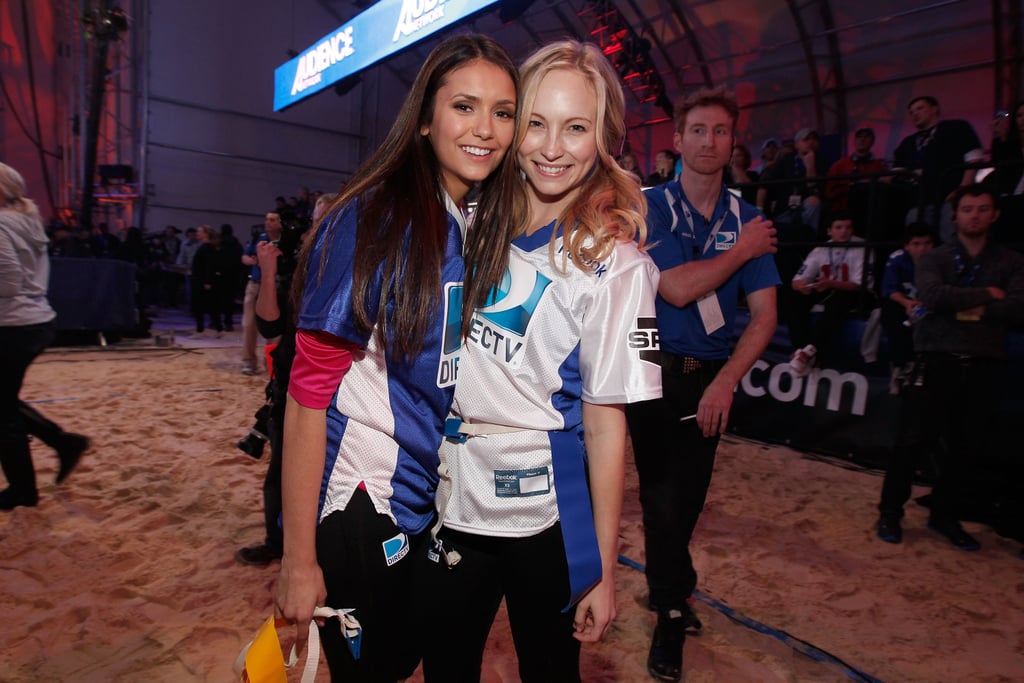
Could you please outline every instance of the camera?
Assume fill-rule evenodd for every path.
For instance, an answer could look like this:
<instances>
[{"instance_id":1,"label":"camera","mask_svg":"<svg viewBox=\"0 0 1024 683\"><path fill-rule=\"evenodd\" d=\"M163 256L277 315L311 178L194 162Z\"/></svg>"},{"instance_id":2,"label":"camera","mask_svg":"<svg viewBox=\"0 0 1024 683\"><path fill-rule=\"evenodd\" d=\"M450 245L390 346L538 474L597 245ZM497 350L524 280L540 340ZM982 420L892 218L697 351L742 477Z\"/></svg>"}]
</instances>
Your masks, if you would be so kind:
<instances>
[{"instance_id":1,"label":"camera","mask_svg":"<svg viewBox=\"0 0 1024 683\"><path fill-rule=\"evenodd\" d=\"M251 431L249 435L237 442L236 446L246 454L258 460L262 458L265 445L268 440L266 435L259 433L255 431Z\"/></svg>"},{"instance_id":2,"label":"camera","mask_svg":"<svg viewBox=\"0 0 1024 683\"><path fill-rule=\"evenodd\" d=\"M290 279L296 268L298 255L301 245L301 237L309 227L305 221L289 222L283 225L282 233L280 239L272 243L283 253L278 258L278 278L283 282L290 282Z\"/></svg>"},{"instance_id":3,"label":"camera","mask_svg":"<svg viewBox=\"0 0 1024 683\"><path fill-rule=\"evenodd\" d=\"M258 460L262 457L265 445L269 441L268 432L268 422L270 418L271 407L270 404L264 404L255 414L256 421L249 431L249 434L236 443L236 447L248 455Z\"/></svg>"}]
</instances>

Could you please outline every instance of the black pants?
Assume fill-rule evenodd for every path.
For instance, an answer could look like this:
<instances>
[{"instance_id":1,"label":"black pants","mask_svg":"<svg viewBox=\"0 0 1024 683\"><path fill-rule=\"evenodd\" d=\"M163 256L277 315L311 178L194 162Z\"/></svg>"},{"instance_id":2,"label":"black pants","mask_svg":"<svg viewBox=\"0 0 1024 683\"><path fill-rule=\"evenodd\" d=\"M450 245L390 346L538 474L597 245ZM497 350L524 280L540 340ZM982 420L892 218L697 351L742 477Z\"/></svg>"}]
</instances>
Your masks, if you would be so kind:
<instances>
[{"instance_id":1,"label":"black pants","mask_svg":"<svg viewBox=\"0 0 1024 683\"><path fill-rule=\"evenodd\" d=\"M652 603L660 609L679 609L694 590L697 578L689 548L690 539L704 505L712 475L719 437L704 438L694 418L680 423L680 417L694 415L704 391L722 366L723 361L701 361L701 368L684 375L682 368L662 369L663 398L626 405L626 412L638 474L645 536L646 576Z\"/></svg>"},{"instance_id":2,"label":"black pants","mask_svg":"<svg viewBox=\"0 0 1024 683\"><path fill-rule=\"evenodd\" d=\"M907 320L907 315L903 306L887 298L882 300L881 309L881 321L882 327L886 334L891 361L894 367L902 367L914 359L913 347L913 328L904 324Z\"/></svg>"},{"instance_id":3,"label":"black pants","mask_svg":"<svg viewBox=\"0 0 1024 683\"><path fill-rule=\"evenodd\" d=\"M211 329L223 332L225 320L230 325L230 315L222 316L224 306L223 301L223 292L218 284L209 289L205 288L200 281L193 279L192 309L196 325L196 332L203 332L205 328L205 321L208 315Z\"/></svg>"},{"instance_id":4,"label":"black pants","mask_svg":"<svg viewBox=\"0 0 1024 683\"><path fill-rule=\"evenodd\" d=\"M11 490L30 497L36 494L36 480L28 439L29 432L38 432L45 442L62 433L60 428L29 406L20 401L19 396L27 369L36 357L41 354L56 335L52 322L42 324L8 327L0 327L0 464Z\"/></svg>"},{"instance_id":5,"label":"black pants","mask_svg":"<svg viewBox=\"0 0 1024 683\"><path fill-rule=\"evenodd\" d=\"M262 489L265 519L265 545L278 551L283 551L283 532L281 524L282 502L282 488L281 481L282 473L283 431L286 396L275 387L270 389L274 394L274 402L268 422L268 434L270 450L270 458Z\"/></svg>"},{"instance_id":6,"label":"black pants","mask_svg":"<svg viewBox=\"0 0 1024 683\"><path fill-rule=\"evenodd\" d=\"M909 386L905 392L899 435L884 479L879 510L883 516L900 519L903 515L903 506L909 498L915 469L929 453L936 453L937 476L931 496L931 519L941 523L958 520L965 481L969 477L972 465L985 455L995 424L996 410L1001 394L1001 380L1006 365L998 359L964 358L944 353L924 353L917 356L918 386Z\"/></svg>"},{"instance_id":7,"label":"black pants","mask_svg":"<svg viewBox=\"0 0 1024 683\"><path fill-rule=\"evenodd\" d=\"M505 597L522 683L573 683L579 681L579 661L580 643L572 636L575 609L562 612L569 599L569 578L560 524L556 525L534 536L523 538L505 538L467 534L443 528L440 534L447 549L456 549L463 559L451 570L442 562L432 563L428 570L428 591L432 597L428 646L424 655L424 675L426 683L474 683L480 680L482 659L487 637L501 601Z\"/></svg>"},{"instance_id":8,"label":"black pants","mask_svg":"<svg viewBox=\"0 0 1024 683\"><path fill-rule=\"evenodd\" d=\"M774 225L778 232L780 247L774 258L782 284L777 293L778 321L791 329L794 322L800 323L798 312L803 296L792 289L790 282L799 270L810 248L806 246L791 246L795 243L813 243L817 241L816 229L803 224L798 212L787 211L773 217ZM795 340L791 340L796 347Z\"/></svg>"},{"instance_id":9,"label":"black pants","mask_svg":"<svg viewBox=\"0 0 1024 683\"><path fill-rule=\"evenodd\" d=\"M820 360L828 360L832 339L850 316L852 308L857 305L859 293L840 290L831 290L824 295L815 294L805 295L797 293L794 297L793 316L789 323L790 338L794 348L801 348L810 343L816 346ZM819 302L823 308L815 324L811 324L811 309Z\"/></svg>"},{"instance_id":10,"label":"black pants","mask_svg":"<svg viewBox=\"0 0 1024 683\"><path fill-rule=\"evenodd\" d=\"M390 518L377 512L365 491L357 489L345 510L330 514L317 528L317 558L322 570L327 592L326 604L337 609L352 608L363 629L360 660L354 660L334 618L320 628L321 641L332 679L341 683L391 683L411 675L420 661L425 633L430 626L424 619L424 610L428 596L423 589L428 531L407 538L408 546L405 555L389 564L386 551L401 533Z\"/></svg>"}]
</instances>

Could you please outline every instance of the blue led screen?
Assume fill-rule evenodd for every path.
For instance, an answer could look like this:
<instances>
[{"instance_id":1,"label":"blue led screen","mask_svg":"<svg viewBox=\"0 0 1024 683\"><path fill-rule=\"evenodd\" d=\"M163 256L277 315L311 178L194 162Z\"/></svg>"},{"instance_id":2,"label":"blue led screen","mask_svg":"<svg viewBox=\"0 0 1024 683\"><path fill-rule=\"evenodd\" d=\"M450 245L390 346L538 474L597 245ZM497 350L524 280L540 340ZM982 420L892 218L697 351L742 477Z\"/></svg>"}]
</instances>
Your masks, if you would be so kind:
<instances>
[{"instance_id":1,"label":"blue led screen","mask_svg":"<svg viewBox=\"0 0 1024 683\"><path fill-rule=\"evenodd\" d=\"M382 0L325 36L298 56L274 70L274 111L279 111L437 32L499 1L495 0Z\"/></svg>"}]
</instances>

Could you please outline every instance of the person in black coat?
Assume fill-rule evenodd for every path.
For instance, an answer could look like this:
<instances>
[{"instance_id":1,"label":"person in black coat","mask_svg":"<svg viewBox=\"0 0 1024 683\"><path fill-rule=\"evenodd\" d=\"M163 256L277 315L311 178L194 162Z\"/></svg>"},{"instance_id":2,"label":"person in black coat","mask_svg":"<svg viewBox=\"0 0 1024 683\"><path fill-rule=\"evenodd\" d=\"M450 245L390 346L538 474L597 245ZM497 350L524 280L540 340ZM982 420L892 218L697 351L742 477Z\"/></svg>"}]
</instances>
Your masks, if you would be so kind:
<instances>
[{"instance_id":1,"label":"person in black coat","mask_svg":"<svg viewBox=\"0 0 1024 683\"><path fill-rule=\"evenodd\" d=\"M205 225L199 228L200 237L204 243L196 252L192 266L193 312L195 317L197 334L203 334L205 330L204 320L208 314L211 327L219 337L224 328L222 317L224 291L227 286L225 256L222 246L220 233Z\"/></svg>"}]
</instances>

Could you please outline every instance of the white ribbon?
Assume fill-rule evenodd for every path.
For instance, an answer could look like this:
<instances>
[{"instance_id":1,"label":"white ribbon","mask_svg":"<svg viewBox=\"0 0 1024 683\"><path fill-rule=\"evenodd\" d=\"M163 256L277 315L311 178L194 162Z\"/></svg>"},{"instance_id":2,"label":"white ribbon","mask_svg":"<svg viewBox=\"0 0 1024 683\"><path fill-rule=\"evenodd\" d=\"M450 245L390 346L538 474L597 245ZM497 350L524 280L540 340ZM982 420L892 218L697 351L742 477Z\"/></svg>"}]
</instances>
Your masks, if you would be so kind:
<instances>
[{"instance_id":1,"label":"white ribbon","mask_svg":"<svg viewBox=\"0 0 1024 683\"><path fill-rule=\"evenodd\" d=\"M315 621L311 620L309 624L306 658L300 683L314 683L318 669L320 649L319 631ZM318 617L327 618L338 617L342 634L348 641L361 635L361 626L356 618L350 614L355 608L343 609L338 609L326 607L315 607L313 614L314 619ZM242 650L236 659L234 666L234 672L240 677L245 669L245 658L254 641L249 641ZM298 661L297 641L292 646L289 656L285 660L285 668L292 668ZM353 651L353 656L358 657L357 653Z\"/></svg>"}]
</instances>

